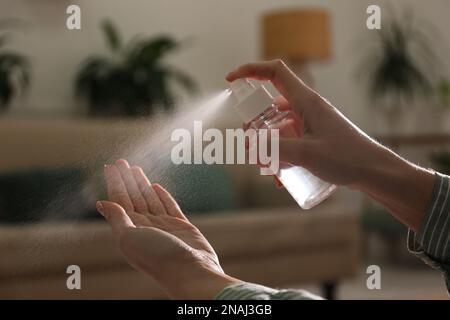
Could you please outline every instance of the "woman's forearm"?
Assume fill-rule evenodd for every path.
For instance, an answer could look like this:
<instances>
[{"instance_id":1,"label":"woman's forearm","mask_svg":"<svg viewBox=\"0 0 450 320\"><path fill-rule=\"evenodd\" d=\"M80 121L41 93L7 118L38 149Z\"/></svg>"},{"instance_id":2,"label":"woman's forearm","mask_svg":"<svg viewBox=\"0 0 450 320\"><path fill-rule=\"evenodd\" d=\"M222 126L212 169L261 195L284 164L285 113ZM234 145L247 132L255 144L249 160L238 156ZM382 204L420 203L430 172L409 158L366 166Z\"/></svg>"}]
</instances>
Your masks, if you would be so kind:
<instances>
[{"instance_id":1,"label":"woman's forearm","mask_svg":"<svg viewBox=\"0 0 450 320\"><path fill-rule=\"evenodd\" d=\"M356 188L365 193L388 209L395 217L414 231L418 231L426 214L427 205L431 196L435 181L435 176L433 172L415 165L405 160L390 150L380 145L374 144L373 162L367 163L356 186Z\"/></svg>"}]
</instances>

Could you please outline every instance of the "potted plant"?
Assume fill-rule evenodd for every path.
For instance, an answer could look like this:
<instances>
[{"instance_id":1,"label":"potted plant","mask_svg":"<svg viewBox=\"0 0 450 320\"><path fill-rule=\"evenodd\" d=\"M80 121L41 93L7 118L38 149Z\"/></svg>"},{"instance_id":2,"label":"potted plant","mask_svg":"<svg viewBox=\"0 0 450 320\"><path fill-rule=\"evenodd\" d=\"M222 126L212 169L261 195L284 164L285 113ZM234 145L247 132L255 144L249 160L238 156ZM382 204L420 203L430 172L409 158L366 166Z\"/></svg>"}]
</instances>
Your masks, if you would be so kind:
<instances>
[{"instance_id":1,"label":"potted plant","mask_svg":"<svg viewBox=\"0 0 450 320\"><path fill-rule=\"evenodd\" d=\"M171 109L176 101L176 97L170 85L172 81L177 83L189 93L195 92L196 88L195 82L186 74L175 68L163 63L163 58L169 53L179 48L181 44L167 36L160 36L153 38L145 38L137 37L124 44L117 29L111 21L107 20L101 24L102 31L110 51L110 56L90 56L82 64L75 80L75 87L76 95L86 101L90 115L101 115L141 116L150 114L158 107L164 110Z\"/></svg>"},{"instance_id":2,"label":"potted plant","mask_svg":"<svg viewBox=\"0 0 450 320\"><path fill-rule=\"evenodd\" d=\"M371 44L360 68L360 72L365 75L368 85L368 91L371 103L381 107L387 114L387 119L391 122L391 126L397 126L402 109L407 106L411 107L417 99L428 98L433 89L434 74L436 57L432 49L431 41L427 31L429 26L425 22L420 23L408 12L401 20L392 13L382 24L381 29L372 31L375 35L371 39Z\"/></svg>"},{"instance_id":3,"label":"potted plant","mask_svg":"<svg viewBox=\"0 0 450 320\"><path fill-rule=\"evenodd\" d=\"M13 98L29 87L30 79L30 65L26 57L14 51L7 49L7 45L11 38L11 33L7 30L12 26L18 23L17 21L9 20L1 20L0 23L0 112L5 111L10 104Z\"/></svg>"}]
</instances>

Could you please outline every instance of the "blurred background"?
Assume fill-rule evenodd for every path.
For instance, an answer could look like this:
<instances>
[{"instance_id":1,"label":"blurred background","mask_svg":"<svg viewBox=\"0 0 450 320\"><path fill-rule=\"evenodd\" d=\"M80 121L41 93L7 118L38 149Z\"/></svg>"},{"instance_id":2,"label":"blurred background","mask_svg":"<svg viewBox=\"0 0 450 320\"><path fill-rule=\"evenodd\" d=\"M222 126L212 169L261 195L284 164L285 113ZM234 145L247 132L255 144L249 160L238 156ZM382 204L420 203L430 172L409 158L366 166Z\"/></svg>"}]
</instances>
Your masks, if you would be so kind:
<instances>
[{"instance_id":1,"label":"blurred background","mask_svg":"<svg viewBox=\"0 0 450 320\"><path fill-rule=\"evenodd\" d=\"M152 179L166 185L189 216L216 248L225 270L237 278L272 286L305 288L329 298L352 299L447 299L442 277L408 254L406 247L407 230L380 207L365 197L342 187L327 201L310 211L301 210L285 191L274 188L272 179L260 176L257 167L240 165L170 165L170 130L179 127L192 127L192 120L208 118L211 126L222 129L241 127L240 120L229 108L222 108L211 114L205 111L212 98L229 87L223 77L236 66L251 61L281 58L306 82L327 98L362 129L414 162L450 174L450 40L448 17L450 3L445 0L417 0L377 1L381 11L381 29L370 29L372 1L350 0L330 1L284 0L211 1L203 0L100 0L94 1L0 0L0 279L0 298L124 298L152 299L166 297L157 284L131 269L123 260L113 242L108 226L94 211L95 200L104 195L101 171L103 164L122 156L142 166ZM68 265L79 265L82 271L82 290L69 290L66 285ZM381 290L369 290L366 284L370 264L381 267ZM74 11L66 12L72 4L80 7L81 29L70 30L67 25Z\"/></svg>"}]
</instances>

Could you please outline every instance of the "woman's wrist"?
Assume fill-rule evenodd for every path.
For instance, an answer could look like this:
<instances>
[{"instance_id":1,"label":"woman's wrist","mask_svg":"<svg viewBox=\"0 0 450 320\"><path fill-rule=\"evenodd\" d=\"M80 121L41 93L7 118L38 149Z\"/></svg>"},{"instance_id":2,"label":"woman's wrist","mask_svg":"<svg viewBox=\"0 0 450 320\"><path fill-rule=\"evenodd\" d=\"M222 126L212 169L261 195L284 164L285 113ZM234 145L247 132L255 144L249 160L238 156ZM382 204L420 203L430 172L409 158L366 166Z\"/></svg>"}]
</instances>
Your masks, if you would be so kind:
<instances>
[{"instance_id":1,"label":"woman's wrist","mask_svg":"<svg viewBox=\"0 0 450 320\"><path fill-rule=\"evenodd\" d=\"M361 171L361 175L355 187L375 200L379 202L384 206L403 223L417 232L426 213L426 209L434 187L435 177L433 172L419 167L405 160L393 152L386 148L378 145L372 155L372 159L366 163Z\"/></svg>"},{"instance_id":2,"label":"woman's wrist","mask_svg":"<svg viewBox=\"0 0 450 320\"><path fill-rule=\"evenodd\" d=\"M208 300L213 299L224 289L229 286L241 283L243 282L241 281L209 267L198 265L188 266L190 265L180 266L179 275L172 281L168 281L165 283L160 283L172 299L193 300Z\"/></svg>"}]
</instances>

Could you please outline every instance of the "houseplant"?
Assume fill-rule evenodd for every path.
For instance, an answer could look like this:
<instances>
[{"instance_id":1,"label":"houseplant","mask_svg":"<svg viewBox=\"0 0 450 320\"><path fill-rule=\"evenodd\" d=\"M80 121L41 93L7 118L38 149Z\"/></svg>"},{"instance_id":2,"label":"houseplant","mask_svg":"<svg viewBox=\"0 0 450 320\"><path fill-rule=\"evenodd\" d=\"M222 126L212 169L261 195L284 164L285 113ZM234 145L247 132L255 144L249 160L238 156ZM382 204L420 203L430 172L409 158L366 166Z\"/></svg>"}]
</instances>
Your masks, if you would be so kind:
<instances>
[{"instance_id":1,"label":"houseplant","mask_svg":"<svg viewBox=\"0 0 450 320\"><path fill-rule=\"evenodd\" d=\"M23 91L28 88L30 80L30 64L26 57L12 50L6 48L11 36L11 32L7 30L13 26L17 25L17 21L9 20L0 20L0 112L6 110L13 98Z\"/></svg>"},{"instance_id":2,"label":"houseplant","mask_svg":"<svg viewBox=\"0 0 450 320\"><path fill-rule=\"evenodd\" d=\"M388 111L389 118L401 111L401 107L412 104L418 98L426 98L431 92L436 59L433 51L429 34L430 29L428 24L413 17L410 12L406 12L404 17L400 20L392 11L390 16L383 21L381 29L373 31L374 35L370 40L371 44L360 68L361 73L365 75L368 81L368 88L371 104L382 106Z\"/></svg>"},{"instance_id":3,"label":"houseplant","mask_svg":"<svg viewBox=\"0 0 450 320\"><path fill-rule=\"evenodd\" d=\"M163 58L169 53L179 48L181 44L168 36L160 36L153 38L147 38L137 37L124 44L116 26L110 20L104 20L101 25L104 37L110 51L110 56L90 56L82 64L75 80L75 87L76 95L85 100L92 115L113 115L136 116L149 115L158 107L166 110L172 108L176 101L176 97L170 86L172 82L176 82L190 93L195 92L196 86L193 80L187 75L179 70L164 63Z\"/></svg>"}]
</instances>

